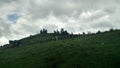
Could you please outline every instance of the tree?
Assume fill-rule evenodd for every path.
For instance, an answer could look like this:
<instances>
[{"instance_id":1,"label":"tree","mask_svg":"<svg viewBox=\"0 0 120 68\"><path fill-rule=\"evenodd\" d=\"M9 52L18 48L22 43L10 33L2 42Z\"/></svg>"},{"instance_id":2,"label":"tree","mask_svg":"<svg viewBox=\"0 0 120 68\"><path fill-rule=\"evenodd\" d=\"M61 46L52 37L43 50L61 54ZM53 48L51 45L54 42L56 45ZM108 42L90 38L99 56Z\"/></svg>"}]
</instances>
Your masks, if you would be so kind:
<instances>
[{"instance_id":1,"label":"tree","mask_svg":"<svg viewBox=\"0 0 120 68\"><path fill-rule=\"evenodd\" d=\"M100 29L97 33L98 34L102 33L101 32Z\"/></svg>"},{"instance_id":2,"label":"tree","mask_svg":"<svg viewBox=\"0 0 120 68\"><path fill-rule=\"evenodd\" d=\"M64 31L64 35L68 35L70 34L66 31Z\"/></svg>"},{"instance_id":3,"label":"tree","mask_svg":"<svg viewBox=\"0 0 120 68\"><path fill-rule=\"evenodd\" d=\"M59 34L59 31L57 29L56 33Z\"/></svg>"},{"instance_id":4,"label":"tree","mask_svg":"<svg viewBox=\"0 0 120 68\"><path fill-rule=\"evenodd\" d=\"M83 32L83 35L85 35L85 32Z\"/></svg>"},{"instance_id":5,"label":"tree","mask_svg":"<svg viewBox=\"0 0 120 68\"><path fill-rule=\"evenodd\" d=\"M54 30L54 35L59 35L59 31L58 30Z\"/></svg>"},{"instance_id":6,"label":"tree","mask_svg":"<svg viewBox=\"0 0 120 68\"><path fill-rule=\"evenodd\" d=\"M74 36L72 32L70 35L70 38L73 38Z\"/></svg>"},{"instance_id":7,"label":"tree","mask_svg":"<svg viewBox=\"0 0 120 68\"><path fill-rule=\"evenodd\" d=\"M44 33L42 32L44 31L40 30L40 34Z\"/></svg>"},{"instance_id":8,"label":"tree","mask_svg":"<svg viewBox=\"0 0 120 68\"><path fill-rule=\"evenodd\" d=\"M44 29L40 30L40 34L47 34L47 29L42 28Z\"/></svg>"},{"instance_id":9,"label":"tree","mask_svg":"<svg viewBox=\"0 0 120 68\"><path fill-rule=\"evenodd\" d=\"M54 29L54 34L56 34L57 33Z\"/></svg>"},{"instance_id":10,"label":"tree","mask_svg":"<svg viewBox=\"0 0 120 68\"><path fill-rule=\"evenodd\" d=\"M112 27L109 31L111 32L114 31Z\"/></svg>"},{"instance_id":11,"label":"tree","mask_svg":"<svg viewBox=\"0 0 120 68\"><path fill-rule=\"evenodd\" d=\"M64 35L64 29L62 27L61 32L61 34Z\"/></svg>"},{"instance_id":12,"label":"tree","mask_svg":"<svg viewBox=\"0 0 120 68\"><path fill-rule=\"evenodd\" d=\"M66 31L68 30L64 30L63 27L60 32L62 36L63 35L68 35L70 34Z\"/></svg>"}]
</instances>

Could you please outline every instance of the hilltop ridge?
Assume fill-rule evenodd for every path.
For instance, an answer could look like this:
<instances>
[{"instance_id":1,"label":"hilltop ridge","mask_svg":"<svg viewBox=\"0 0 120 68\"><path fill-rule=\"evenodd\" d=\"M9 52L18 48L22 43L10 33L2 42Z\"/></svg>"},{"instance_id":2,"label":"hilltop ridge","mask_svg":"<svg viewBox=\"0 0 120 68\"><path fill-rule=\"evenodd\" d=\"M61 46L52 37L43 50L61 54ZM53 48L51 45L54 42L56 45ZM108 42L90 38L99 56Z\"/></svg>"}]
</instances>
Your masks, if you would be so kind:
<instances>
[{"instance_id":1,"label":"hilltop ridge","mask_svg":"<svg viewBox=\"0 0 120 68\"><path fill-rule=\"evenodd\" d=\"M57 40L50 40L52 37L57 36L52 33L44 34L39 34L28 37L20 40L22 43L20 47L4 47L0 48L0 68L119 68L120 58L120 37L120 30L113 30L115 31L110 31L101 33L93 34L79 35L75 35L75 37L70 38L70 35L57 35L59 39ZM11 46L11 44L7 45L10 46Z\"/></svg>"}]
</instances>

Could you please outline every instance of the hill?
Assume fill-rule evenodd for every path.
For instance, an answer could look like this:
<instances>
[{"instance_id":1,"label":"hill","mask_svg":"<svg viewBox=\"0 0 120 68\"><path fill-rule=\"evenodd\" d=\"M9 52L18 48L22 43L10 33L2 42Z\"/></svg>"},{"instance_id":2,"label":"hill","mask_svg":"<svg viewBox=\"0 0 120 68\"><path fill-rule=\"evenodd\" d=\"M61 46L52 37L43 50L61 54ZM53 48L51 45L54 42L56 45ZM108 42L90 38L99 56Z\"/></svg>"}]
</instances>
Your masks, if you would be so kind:
<instances>
[{"instance_id":1,"label":"hill","mask_svg":"<svg viewBox=\"0 0 120 68\"><path fill-rule=\"evenodd\" d=\"M39 34L22 39L19 41L22 41L22 43L20 47L10 47L13 45L10 45L10 44L5 47L0 48L0 68L120 68L120 36L120 31L119 30L108 32L106 32L97 34L83 35L74 35L74 37L73 38L69 38L69 36L64 36L62 35L58 36L59 40L51 40L51 37L55 36L51 33L47 34Z\"/></svg>"}]
</instances>

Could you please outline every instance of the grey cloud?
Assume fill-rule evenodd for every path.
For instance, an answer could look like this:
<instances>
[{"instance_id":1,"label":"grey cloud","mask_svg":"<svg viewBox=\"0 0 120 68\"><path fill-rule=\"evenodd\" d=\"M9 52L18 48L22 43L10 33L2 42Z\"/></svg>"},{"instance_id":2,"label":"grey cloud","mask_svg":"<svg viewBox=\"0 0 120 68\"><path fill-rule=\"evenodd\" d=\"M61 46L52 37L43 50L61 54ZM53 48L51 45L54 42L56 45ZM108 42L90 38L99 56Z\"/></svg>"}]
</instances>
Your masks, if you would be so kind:
<instances>
[{"instance_id":1,"label":"grey cloud","mask_svg":"<svg viewBox=\"0 0 120 68\"><path fill-rule=\"evenodd\" d=\"M7 2L16 1L18 0L0 0L0 2Z\"/></svg>"},{"instance_id":2,"label":"grey cloud","mask_svg":"<svg viewBox=\"0 0 120 68\"><path fill-rule=\"evenodd\" d=\"M107 28L109 28L107 29L112 28L115 26L109 22L99 22L95 24L91 24L94 26L91 27L95 29L96 28L104 28L102 29Z\"/></svg>"},{"instance_id":3,"label":"grey cloud","mask_svg":"<svg viewBox=\"0 0 120 68\"><path fill-rule=\"evenodd\" d=\"M10 24L6 23L5 24L5 20L4 22L1 18L0 21L0 37L5 36L7 36L11 34L10 32L10 28L9 30L10 27Z\"/></svg>"},{"instance_id":4,"label":"grey cloud","mask_svg":"<svg viewBox=\"0 0 120 68\"><path fill-rule=\"evenodd\" d=\"M27 10L30 11L31 14L33 14L33 18L44 18L50 14L51 12L56 16L62 16L64 15L71 16L71 13L75 11L75 10L80 13L83 11L83 12L85 11L92 10L105 9L106 12L110 13L114 13L114 7L116 7L114 3L116 2L114 0L108 1L110 0L105 1L97 0L90 0L92 1L84 0L55 0L47 1L49 0L41 1L43 3L40 3L40 4L35 1L31 0L30 1L29 3L31 4L30 7L32 7ZM113 7L112 9L109 7Z\"/></svg>"},{"instance_id":5,"label":"grey cloud","mask_svg":"<svg viewBox=\"0 0 120 68\"><path fill-rule=\"evenodd\" d=\"M0 4L3 5L7 3L10 3L14 1L19 1L17 0L0 0Z\"/></svg>"},{"instance_id":6,"label":"grey cloud","mask_svg":"<svg viewBox=\"0 0 120 68\"><path fill-rule=\"evenodd\" d=\"M52 0L49 2L50 1L46 1L44 4L40 5L42 4L39 5L35 4L37 3L32 1L29 3L32 3L31 8L30 10L29 8L30 13L34 13L34 15L32 15L36 18L37 16L39 18L48 16L51 12L55 15L57 16L66 15L70 15L72 11L73 12L75 9L76 8L72 7L66 5L67 1L64 1L60 0L62 1L56 0ZM70 3L69 2L69 4L70 4Z\"/></svg>"}]
</instances>

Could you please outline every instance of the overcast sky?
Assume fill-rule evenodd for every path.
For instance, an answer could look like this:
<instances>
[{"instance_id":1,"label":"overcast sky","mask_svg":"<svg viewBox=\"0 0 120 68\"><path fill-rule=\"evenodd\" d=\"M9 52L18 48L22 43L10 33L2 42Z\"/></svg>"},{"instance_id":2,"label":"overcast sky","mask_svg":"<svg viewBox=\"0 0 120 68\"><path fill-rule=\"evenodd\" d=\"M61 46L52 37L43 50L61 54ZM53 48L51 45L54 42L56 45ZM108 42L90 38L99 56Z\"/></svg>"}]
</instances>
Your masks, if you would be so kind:
<instances>
[{"instance_id":1,"label":"overcast sky","mask_svg":"<svg viewBox=\"0 0 120 68\"><path fill-rule=\"evenodd\" d=\"M29 34L34 34L39 33L39 30L43 28L49 29L47 30L50 32L54 31L52 30L63 28L71 32L78 33L91 31L89 32L95 32L99 30L103 31L108 30L111 28L118 29L120 29L120 18L119 20L120 14L120 0L0 0L0 45L2 45L8 43L8 40L13 39L19 39L31 35Z\"/></svg>"}]
</instances>

